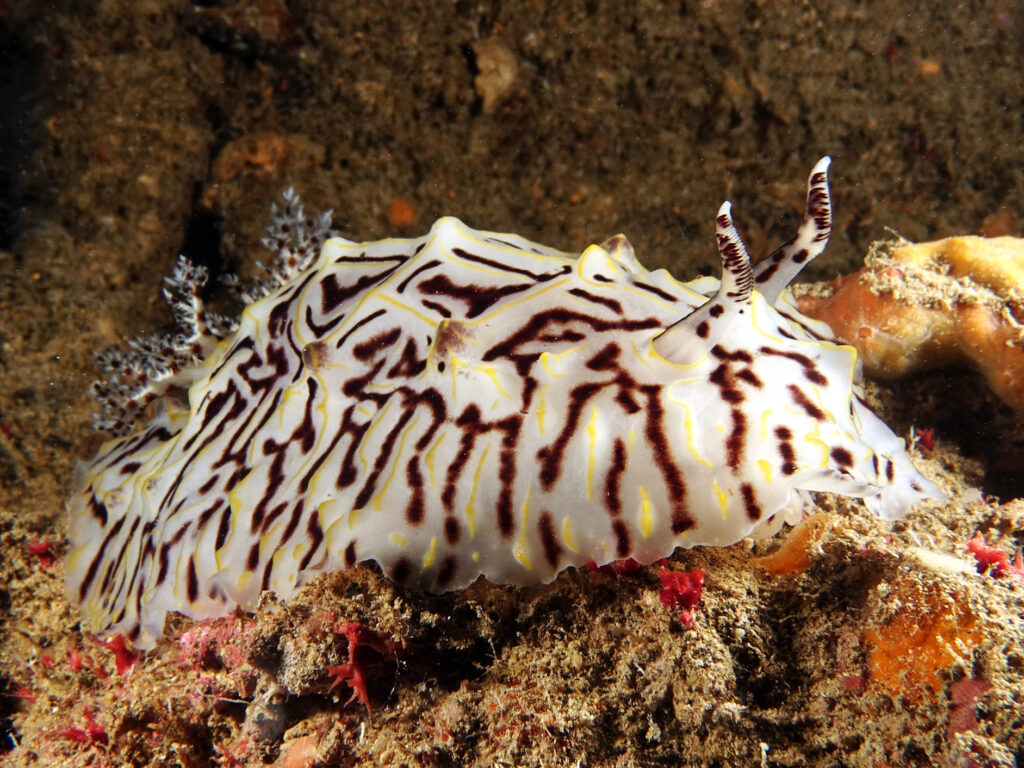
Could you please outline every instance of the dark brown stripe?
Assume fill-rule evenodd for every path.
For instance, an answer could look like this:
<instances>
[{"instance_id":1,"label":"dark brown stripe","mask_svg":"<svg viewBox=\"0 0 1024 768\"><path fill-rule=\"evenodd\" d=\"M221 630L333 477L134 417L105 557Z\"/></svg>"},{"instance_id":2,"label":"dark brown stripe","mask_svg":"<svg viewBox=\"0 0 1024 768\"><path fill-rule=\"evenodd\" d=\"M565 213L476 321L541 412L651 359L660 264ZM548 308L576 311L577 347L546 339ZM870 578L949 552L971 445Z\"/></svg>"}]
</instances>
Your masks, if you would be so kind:
<instances>
[{"instance_id":1,"label":"dark brown stripe","mask_svg":"<svg viewBox=\"0 0 1024 768\"><path fill-rule=\"evenodd\" d=\"M348 316L345 312L339 313L322 324L315 323L312 306L308 304L305 309L305 319L306 325L317 339L323 339L340 323Z\"/></svg>"},{"instance_id":2,"label":"dark brown stripe","mask_svg":"<svg viewBox=\"0 0 1024 768\"><path fill-rule=\"evenodd\" d=\"M558 541L552 516L549 511L545 510L540 513L538 520L538 532L540 537L545 559L553 570L557 570L560 557L563 550Z\"/></svg>"},{"instance_id":3,"label":"dark brown stripe","mask_svg":"<svg viewBox=\"0 0 1024 768\"><path fill-rule=\"evenodd\" d=\"M285 542L290 540L301 521L304 510L304 505L305 499L299 499L293 508L289 521L282 534L280 541Z\"/></svg>"},{"instance_id":4,"label":"dark brown stripe","mask_svg":"<svg viewBox=\"0 0 1024 768\"><path fill-rule=\"evenodd\" d=\"M505 284L500 286L486 286L473 283L463 284L454 283L447 275L441 274L432 277L418 284L417 291L422 294L435 297L444 296L463 302L466 306L466 318L471 319L479 316L506 297L531 289L532 283Z\"/></svg>"},{"instance_id":5,"label":"dark brown stripe","mask_svg":"<svg viewBox=\"0 0 1024 768\"><path fill-rule=\"evenodd\" d=\"M219 479L219 474L214 473L198 490L199 495L206 495L215 485Z\"/></svg>"},{"instance_id":6,"label":"dark brown stripe","mask_svg":"<svg viewBox=\"0 0 1024 768\"><path fill-rule=\"evenodd\" d=\"M298 572L301 573L307 569L313 557L320 548L324 540L324 534L320 523L318 510L314 509L311 513L306 528L307 539L309 542L309 548L300 562L298 568Z\"/></svg>"},{"instance_id":7,"label":"dark brown stripe","mask_svg":"<svg viewBox=\"0 0 1024 768\"><path fill-rule=\"evenodd\" d=\"M484 353L481 360L488 362L501 358L513 360L517 357L519 347L538 340L549 341L560 339L560 334L566 333L568 329L560 328L553 332L549 330L549 326L564 326L574 322L588 326L595 332L619 331L630 332L663 327L661 322L654 317L638 320L625 319L610 321L560 308L557 308L535 314L519 329ZM583 338L578 333L577 338Z\"/></svg>"},{"instance_id":8,"label":"dark brown stripe","mask_svg":"<svg viewBox=\"0 0 1024 768\"><path fill-rule=\"evenodd\" d=\"M106 506L101 502L97 498L94 494L90 494L88 502L88 507L91 514L98 521L102 527L106 527L108 519L108 512Z\"/></svg>"},{"instance_id":9,"label":"dark brown stripe","mask_svg":"<svg viewBox=\"0 0 1024 768\"><path fill-rule=\"evenodd\" d=\"M414 340L409 338L406 342L398 362L389 369L386 374L388 378L412 378L417 376L423 371L426 366L426 360L418 358L417 353L418 349Z\"/></svg>"},{"instance_id":10,"label":"dark brown stripe","mask_svg":"<svg viewBox=\"0 0 1024 768\"><path fill-rule=\"evenodd\" d=\"M550 490L561 474L563 460L567 446L576 432L582 411L588 401L604 388L605 384L585 383L575 386L570 393L567 413L563 420L563 426L558 436L550 445L542 447L536 454L541 466L538 474L543 490Z\"/></svg>"},{"instance_id":11,"label":"dark brown stripe","mask_svg":"<svg viewBox=\"0 0 1024 768\"><path fill-rule=\"evenodd\" d=\"M571 271L571 265L565 265L552 273L535 273L525 269L511 266L495 260L469 253L460 248L453 248L452 252L461 259L486 265L497 270L526 276L538 282L545 282Z\"/></svg>"},{"instance_id":12,"label":"dark brown stripe","mask_svg":"<svg viewBox=\"0 0 1024 768\"><path fill-rule=\"evenodd\" d=\"M395 443L399 436L413 416L413 410L405 410L385 438L374 461L374 465L370 472L366 475L366 479L354 502L354 509L362 509L368 502L376 490L378 480L389 462Z\"/></svg>"},{"instance_id":13,"label":"dark brown stripe","mask_svg":"<svg viewBox=\"0 0 1024 768\"><path fill-rule=\"evenodd\" d=\"M679 300L670 294L655 286L638 281L633 281L633 285L637 288L647 291L665 300L672 302L676 302Z\"/></svg>"},{"instance_id":14,"label":"dark brown stripe","mask_svg":"<svg viewBox=\"0 0 1024 768\"><path fill-rule=\"evenodd\" d=\"M629 556L631 552L630 538L628 528L624 521L620 519L617 519L612 522L612 529L616 539L616 554L619 559L623 559Z\"/></svg>"},{"instance_id":15,"label":"dark brown stripe","mask_svg":"<svg viewBox=\"0 0 1024 768\"><path fill-rule=\"evenodd\" d=\"M254 572L258 566L260 561L260 546L259 542L255 542L251 547L247 557L246 570L250 572Z\"/></svg>"},{"instance_id":16,"label":"dark brown stripe","mask_svg":"<svg viewBox=\"0 0 1024 768\"><path fill-rule=\"evenodd\" d=\"M579 288L575 288L568 291L569 294L585 300L605 307L617 314L621 315L623 311L621 303L614 299L594 294Z\"/></svg>"},{"instance_id":17,"label":"dark brown stripe","mask_svg":"<svg viewBox=\"0 0 1024 768\"><path fill-rule=\"evenodd\" d=\"M377 353L391 346L398 340L401 335L401 329L396 327L386 331L379 333L368 340L359 343L354 346L351 351L352 356L357 360L364 362L376 357Z\"/></svg>"},{"instance_id":18,"label":"dark brown stripe","mask_svg":"<svg viewBox=\"0 0 1024 768\"><path fill-rule=\"evenodd\" d=\"M105 537L100 547L87 570L79 589L79 603L84 602L85 596L88 592L94 579L95 579L100 564L104 559L105 551L113 539L121 529L124 523L124 518L122 517L115 522Z\"/></svg>"},{"instance_id":19,"label":"dark brown stripe","mask_svg":"<svg viewBox=\"0 0 1024 768\"><path fill-rule=\"evenodd\" d=\"M755 281L758 283L763 283L768 282L777 271L780 265L780 261L772 261L768 262L767 260L758 265L759 270L755 277Z\"/></svg>"},{"instance_id":20,"label":"dark brown stripe","mask_svg":"<svg viewBox=\"0 0 1024 768\"><path fill-rule=\"evenodd\" d=\"M826 386L829 380L819 371L815 362L809 356L796 352L779 350L766 346L762 346L759 350L760 354L786 358L797 363L803 368L804 375L811 383L821 386Z\"/></svg>"},{"instance_id":21,"label":"dark brown stripe","mask_svg":"<svg viewBox=\"0 0 1024 768\"><path fill-rule=\"evenodd\" d=\"M791 431L785 426L780 426L775 428L775 434L779 441L779 451L783 461L781 468L781 472L788 476L796 473L795 452L791 443L792 435Z\"/></svg>"},{"instance_id":22,"label":"dark brown stripe","mask_svg":"<svg viewBox=\"0 0 1024 768\"><path fill-rule=\"evenodd\" d=\"M435 582L437 587L441 589L446 589L453 581L457 572L457 560L454 556L450 555L444 558L439 566Z\"/></svg>"},{"instance_id":23,"label":"dark brown stripe","mask_svg":"<svg viewBox=\"0 0 1024 768\"><path fill-rule=\"evenodd\" d=\"M197 524L197 528L204 528L224 503L224 497L218 499L210 506L202 512L199 516Z\"/></svg>"},{"instance_id":24,"label":"dark brown stripe","mask_svg":"<svg viewBox=\"0 0 1024 768\"><path fill-rule=\"evenodd\" d=\"M199 587L194 555L190 555L189 558L187 572L187 598L191 604L197 601L199 593Z\"/></svg>"},{"instance_id":25,"label":"dark brown stripe","mask_svg":"<svg viewBox=\"0 0 1024 768\"><path fill-rule=\"evenodd\" d=\"M737 408L733 408L731 414L733 427L726 441L727 457L728 465L734 472L738 471L744 454L747 428L747 423L745 413Z\"/></svg>"},{"instance_id":26,"label":"dark brown stripe","mask_svg":"<svg viewBox=\"0 0 1024 768\"><path fill-rule=\"evenodd\" d=\"M761 517L762 511L757 501L753 487L749 483L745 483L740 486L741 494L743 498L745 510L748 517L751 521L758 521Z\"/></svg>"},{"instance_id":27,"label":"dark brown stripe","mask_svg":"<svg viewBox=\"0 0 1024 768\"><path fill-rule=\"evenodd\" d=\"M441 261L436 259L425 263L417 268L404 280L396 287L396 292L400 294L403 293L410 282L423 272L433 268L441 264Z\"/></svg>"},{"instance_id":28,"label":"dark brown stripe","mask_svg":"<svg viewBox=\"0 0 1024 768\"><path fill-rule=\"evenodd\" d=\"M386 313L384 309L379 309L368 315L357 322L339 338L335 345L335 349L340 349L346 342L350 336L360 328Z\"/></svg>"},{"instance_id":29,"label":"dark brown stripe","mask_svg":"<svg viewBox=\"0 0 1024 768\"><path fill-rule=\"evenodd\" d=\"M749 368L744 368L737 373L736 377L758 388L762 388L763 384L759 377Z\"/></svg>"},{"instance_id":30,"label":"dark brown stripe","mask_svg":"<svg viewBox=\"0 0 1024 768\"><path fill-rule=\"evenodd\" d=\"M454 516L447 516L444 522L444 530L445 538L448 544L454 545L459 542L461 535L461 527L459 522Z\"/></svg>"},{"instance_id":31,"label":"dark brown stripe","mask_svg":"<svg viewBox=\"0 0 1024 768\"><path fill-rule=\"evenodd\" d=\"M787 387L795 403L801 407L811 417L819 421L824 421L826 417L823 411L810 401L802 390L797 386L792 384Z\"/></svg>"},{"instance_id":32,"label":"dark brown stripe","mask_svg":"<svg viewBox=\"0 0 1024 768\"><path fill-rule=\"evenodd\" d=\"M160 565L158 573L156 585L159 586L163 584L167 576L169 568L169 554L172 549L177 546L187 531L192 526L192 521L188 520L177 531L172 538L161 545L159 553L158 560Z\"/></svg>"},{"instance_id":33,"label":"dark brown stripe","mask_svg":"<svg viewBox=\"0 0 1024 768\"><path fill-rule=\"evenodd\" d=\"M406 481L411 494L405 512L406 521L411 525L416 526L420 525L423 521L425 514L424 487L422 473L419 466L419 455L414 455L408 462L406 468Z\"/></svg>"},{"instance_id":34,"label":"dark brown stripe","mask_svg":"<svg viewBox=\"0 0 1024 768\"><path fill-rule=\"evenodd\" d=\"M408 580L412 572L413 567L411 562L407 558L402 557L393 564L390 575L393 581L399 584L405 584Z\"/></svg>"},{"instance_id":35,"label":"dark brown stripe","mask_svg":"<svg viewBox=\"0 0 1024 768\"><path fill-rule=\"evenodd\" d=\"M444 318L449 318L452 316L452 312L444 306L436 302L425 299L421 299L420 303L425 308L438 313Z\"/></svg>"},{"instance_id":36,"label":"dark brown stripe","mask_svg":"<svg viewBox=\"0 0 1024 768\"><path fill-rule=\"evenodd\" d=\"M219 551L224 546L230 531L230 527L233 514L230 506L226 506L222 511L218 527L218 531L215 541L215 552Z\"/></svg>"},{"instance_id":37,"label":"dark brown stripe","mask_svg":"<svg viewBox=\"0 0 1024 768\"><path fill-rule=\"evenodd\" d=\"M664 413L660 400L660 388L656 385L647 385L641 388L647 399L645 434L656 463L664 478L672 507L671 520L671 529L674 534L679 534L693 527L695 523L689 512L686 500L687 490L682 474L674 460L664 430L663 421Z\"/></svg>"},{"instance_id":38,"label":"dark brown stripe","mask_svg":"<svg viewBox=\"0 0 1024 768\"><path fill-rule=\"evenodd\" d=\"M845 468L853 467L853 458L849 451L842 447L833 447L830 452L831 457L836 463Z\"/></svg>"},{"instance_id":39,"label":"dark brown stripe","mask_svg":"<svg viewBox=\"0 0 1024 768\"><path fill-rule=\"evenodd\" d=\"M335 310L338 306L384 280L396 269L397 265L390 269L376 274L360 276L352 285L343 285L339 283L337 275L332 273L328 274L320 280L319 284L321 288L321 314L326 316Z\"/></svg>"},{"instance_id":40,"label":"dark brown stripe","mask_svg":"<svg viewBox=\"0 0 1024 768\"><path fill-rule=\"evenodd\" d=\"M606 474L604 501L608 512L614 517L622 513L621 487L621 478L626 468L627 456L625 445L621 438L616 438L613 447L611 464Z\"/></svg>"},{"instance_id":41,"label":"dark brown stripe","mask_svg":"<svg viewBox=\"0 0 1024 768\"><path fill-rule=\"evenodd\" d=\"M288 502L282 501L281 503L277 504L263 520L260 526L260 534L264 535L269 531L276 519L282 515L288 506Z\"/></svg>"},{"instance_id":42,"label":"dark brown stripe","mask_svg":"<svg viewBox=\"0 0 1024 768\"><path fill-rule=\"evenodd\" d=\"M716 385L719 389L721 398L725 401L732 404L737 404L741 402L745 399L743 394L735 385L733 376L730 365L727 363L723 362L712 371L709 377L710 382Z\"/></svg>"}]
</instances>

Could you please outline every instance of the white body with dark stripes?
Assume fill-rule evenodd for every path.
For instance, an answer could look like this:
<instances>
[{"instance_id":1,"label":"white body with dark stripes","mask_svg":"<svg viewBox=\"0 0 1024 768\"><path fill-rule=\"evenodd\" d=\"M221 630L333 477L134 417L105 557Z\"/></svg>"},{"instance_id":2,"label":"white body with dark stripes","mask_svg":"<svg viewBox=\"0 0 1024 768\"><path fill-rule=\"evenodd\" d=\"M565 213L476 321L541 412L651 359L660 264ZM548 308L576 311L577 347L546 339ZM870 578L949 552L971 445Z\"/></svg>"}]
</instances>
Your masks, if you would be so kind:
<instances>
[{"instance_id":1,"label":"white body with dark stripes","mask_svg":"<svg viewBox=\"0 0 1024 768\"><path fill-rule=\"evenodd\" d=\"M574 257L511 235L474 231L453 217L439 220L425 237L361 243L332 238L267 295L253 300L205 359L189 371L188 408L163 396L150 423L105 444L92 462L80 466L71 511L68 592L81 609L84 629L104 636L122 632L138 648L154 646L169 610L205 619L254 605L265 588L287 597L316 574L374 559L396 581L437 591L460 588L483 576L497 583L546 583L565 567L632 557L647 564L681 547L730 544L798 519L811 490L862 496L870 509L891 520L921 499L943 495L911 465L901 441L858 399L856 352L834 341L828 327L801 315L783 290L802 265L823 249L831 227L825 159L810 176L807 215L795 239L753 269L724 205L716 221L724 276L679 283L664 271L647 272L621 235Z\"/></svg>"}]
</instances>

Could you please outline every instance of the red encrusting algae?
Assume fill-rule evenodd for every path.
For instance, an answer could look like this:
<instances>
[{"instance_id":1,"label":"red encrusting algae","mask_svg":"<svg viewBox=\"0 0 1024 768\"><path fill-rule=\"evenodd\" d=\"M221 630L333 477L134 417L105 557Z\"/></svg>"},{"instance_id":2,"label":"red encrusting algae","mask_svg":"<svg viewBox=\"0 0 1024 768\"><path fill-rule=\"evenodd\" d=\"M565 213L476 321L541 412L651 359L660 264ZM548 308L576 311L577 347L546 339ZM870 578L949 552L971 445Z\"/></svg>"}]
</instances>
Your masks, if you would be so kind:
<instances>
[{"instance_id":1,"label":"red encrusting algae","mask_svg":"<svg viewBox=\"0 0 1024 768\"><path fill-rule=\"evenodd\" d=\"M693 627L694 619L692 612L698 605L701 597L705 575L705 571L697 569L692 571L684 572L663 570L659 574L662 586L659 595L659 599L666 608L680 608L680 621L685 628Z\"/></svg>"},{"instance_id":2,"label":"red encrusting algae","mask_svg":"<svg viewBox=\"0 0 1024 768\"><path fill-rule=\"evenodd\" d=\"M1012 564L1007 553L995 547L987 545L978 532L967 545L968 550L976 559L979 573L988 573L994 577L999 578L1006 576L1013 576L1024 579L1024 559L1019 548Z\"/></svg>"}]
</instances>

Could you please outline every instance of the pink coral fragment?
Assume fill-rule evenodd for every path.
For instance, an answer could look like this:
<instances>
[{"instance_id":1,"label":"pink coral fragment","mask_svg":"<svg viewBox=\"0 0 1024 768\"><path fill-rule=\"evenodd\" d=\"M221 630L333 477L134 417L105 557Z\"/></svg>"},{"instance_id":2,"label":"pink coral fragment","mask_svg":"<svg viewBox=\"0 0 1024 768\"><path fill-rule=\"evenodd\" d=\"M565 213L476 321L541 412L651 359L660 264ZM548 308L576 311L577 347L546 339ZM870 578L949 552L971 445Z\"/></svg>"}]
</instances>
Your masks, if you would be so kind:
<instances>
[{"instance_id":1,"label":"pink coral fragment","mask_svg":"<svg viewBox=\"0 0 1024 768\"><path fill-rule=\"evenodd\" d=\"M344 682L354 691L347 703L357 700L366 707L368 715L372 713L370 706L366 679L359 649L363 647L369 648L383 655L387 655L393 658L397 657L397 648L395 644L386 640L377 633L356 622L340 622L335 629L348 639L348 662L341 664L328 666L326 671L332 678L328 692Z\"/></svg>"},{"instance_id":2,"label":"pink coral fragment","mask_svg":"<svg viewBox=\"0 0 1024 768\"><path fill-rule=\"evenodd\" d=\"M966 545L970 553L974 555L979 573L987 572L994 577L998 578L1010 575L1020 578L1024 578L1024 560L1019 549L1014 560L1011 564L1008 554L997 548L986 544L979 533Z\"/></svg>"},{"instance_id":3,"label":"pink coral fragment","mask_svg":"<svg viewBox=\"0 0 1024 768\"><path fill-rule=\"evenodd\" d=\"M56 733L57 736L82 744L108 745L108 736L106 730L93 717L89 707L84 707L84 714L87 726L83 729L72 726L67 726Z\"/></svg>"},{"instance_id":4,"label":"pink coral fragment","mask_svg":"<svg viewBox=\"0 0 1024 768\"><path fill-rule=\"evenodd\" d=\"M659 575L662 585L659 595L659 599L666 608L680 608L680 620L684 627L691 628L694 622L692 611L698 605L702 592L705 575L704 570L698 569L690 572L661 571Z\"/></svg>"},{"instance_id":5,"label":"pink coral fragment","mask_svg":"<svg viewBox=\"0 0 1024 768\"><path fill-rule=\"evenodd\" d=\"M123 633L99 642L105 648L114 655L116 668L119 675L124 675L133 669L138 660L138 656L128 648Z\"/></svg>"},{"instance_id":6,"label":"pink coral fragment","mask_svg":"<svg viewBox=\"0 0 1024 768\"><path fill-rule=\"evenodd\" d=\"M53 543L45 539L33 540L26 542L25 547L26 551L34 556L38 559L40 567L45 570L51 567L56 561L56 556L52 549Z\"/></svg>"}]
</instances>

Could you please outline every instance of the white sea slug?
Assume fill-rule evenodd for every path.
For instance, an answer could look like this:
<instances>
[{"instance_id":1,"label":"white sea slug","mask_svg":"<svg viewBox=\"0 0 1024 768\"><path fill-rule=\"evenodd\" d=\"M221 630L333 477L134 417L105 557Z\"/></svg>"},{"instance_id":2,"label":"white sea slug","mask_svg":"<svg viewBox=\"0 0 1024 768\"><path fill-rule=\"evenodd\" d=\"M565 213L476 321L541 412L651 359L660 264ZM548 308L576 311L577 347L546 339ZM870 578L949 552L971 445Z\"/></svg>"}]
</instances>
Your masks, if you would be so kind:
<instances>
[{"instance_id":1,"label":"white sea slug","mask_svg":"<svg viewBox=\"0 0 1024 768\"><path fill-rule=\"evenodd\" d=\"M680 283L664 271L644 270L624 237L617 236L577 257L510 235L476 231L454 218L441 218L424 237L359 243L328 236L326 216L307 226L293 194L275 214L268 241L279 252L268 283L244 296L249 302L238 321L207 314L199 297L206 271L181 260L167 293L185 333L135 340L130 350L103 356L114 377L94 387L106 410L99 423L118 435L79 469L70 509L69 598L81 608L84 629L104 636L122 632L138 648L154 647L169 611L206 619L254 605L263 589L287 598L315 575L374 559L393 580L439 592L464 587L481 576L498 583L545 583L569 566L631 557L648 564L680 547L728 545L798 518L812 490L857 496L885 520L900 517L914 502L943 495L911 465L902 442L864 405L857 392L860 375L855 350L836 342L827 326L800 315L784 287L827 243L831 216L824 158L810 176L806 214L796 238L753 268L724 204L716 220L724 276ZM131 421L151 398L159 401L151 421L131 432ZM187 407L166 390L187 385Z\"/></svg>"}]
</instances>

